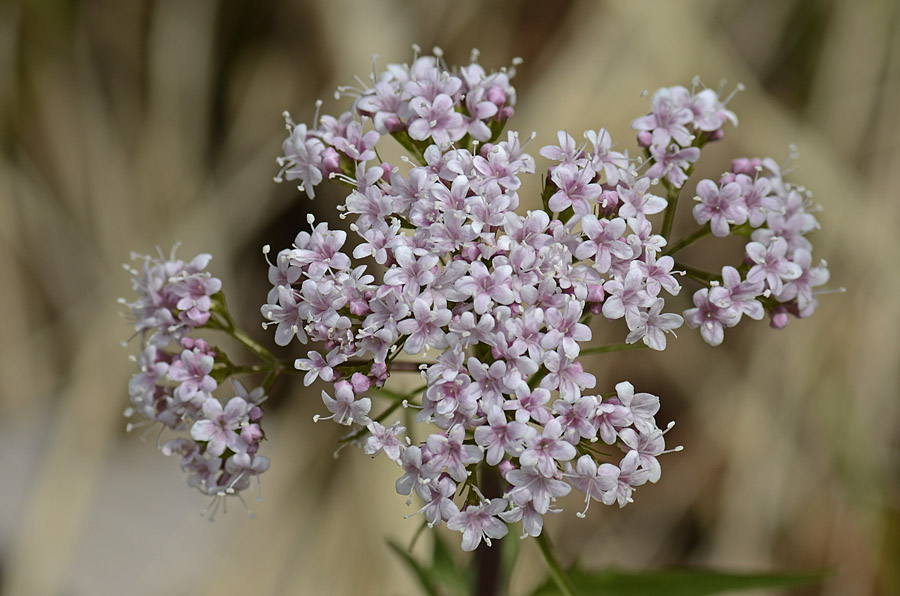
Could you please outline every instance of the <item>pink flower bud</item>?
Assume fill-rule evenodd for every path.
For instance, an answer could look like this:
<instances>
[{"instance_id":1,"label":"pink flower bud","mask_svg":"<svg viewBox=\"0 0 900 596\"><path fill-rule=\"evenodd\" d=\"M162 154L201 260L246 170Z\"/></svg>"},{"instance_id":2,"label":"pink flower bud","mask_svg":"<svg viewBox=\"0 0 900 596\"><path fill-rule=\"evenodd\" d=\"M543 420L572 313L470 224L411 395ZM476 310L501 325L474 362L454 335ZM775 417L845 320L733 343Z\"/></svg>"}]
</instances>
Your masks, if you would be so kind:
<instances>
[{"instance_id":1,"label":"pink flower bud","mask_svg":"<svg viewBox=\"0 0 900 596\"><path fill-rule=\"evenodd\" d=\"M790 317L787 310L784 306L778 306L773 311L771 315L770 326L775 329L783 329L790 323Z\"/></svg>"},{"instance_id":2,"label":"pink flower bud","mask_svg":"<svg viewBox=\"0 0 900 596\"><path fill-rule=\"evenodd\" d=\"M240 433L241 439L249 445L252 445L258 442L262 436L262 432L258 424L253 423L243 427Z\"/></svg>"},{"instance_id":3,"label":"pink flower bud","mask_svg":"<svg viewBox=\"0 0 900 596\"><path fill-rule=\"evenodd\" d=\"M640 131L637 136L638 144L642 147L649 147L652 143L652 133L649 131Z\"/></svg>"},{"instance_id":4,"label":"pink flower bud","mask_svg":"<svg viewBox=\"0 0 900 596\"><path fill-rule=\"evenodd\" d=\"M323 157L322 168L326 173L339 172L341 171L340 164L340 154L332 147L328 147L322 154Z\"/></svg>"},{"instance_id":5,"label":"pink flower bud","mask_svg":"<svg viewBox=\"0 0 900 596\"><path fill-rule=\"evenodd\" d=\"M487 90L485 97L488 101L495 104L499 109L505 105L507 98L505 93L501 87L494 85Z\"/></svg>"},{"instance_id":6,"label":"pink flower bud","mask_svg":"<svg viewBox=\"0 0 900 596\"><path fill-rule=\"evenodd\" d=\"M370 370L370 374L375 378L377 386L383 386L388 377L387 366L384 362L377 362L372 365Z\"/></svg>"},{"instance_id":7,"label":"pink flower bud","mask_svg":"<svg viewBox=\"0 0 900 596\"><path fill-rule=\"evenodd\" d=\"M390 132L394 132L404 130L406 127L400 119L395 115L388 115L384 120L384 125L386 129Z\"/></svg>"},{"instance_id":8,"label":"pink flower bud","mask_svg":"<svg viewBox=\"0 0 900 596\"><path fill-rule=\"evenodd\" d=\"M587 302L592 303L601 303L604 299L605 295L602 284L590 283L588 285Z\"/></svg>"},{"instance_id":9,"label":"pink flower bud","mask_svg":"<svg viewBox=\"0 0 900 596\"><path fill-rule=\"evenodd\" d=\"M739 158L732 161L732 171L736 174L744 174L752 176L755 174L755 168L762 164L758 158L751 159L747 158Z\"/></svg>"},{"instance_id":10,"label":"pink flower bud","mask_svg":"<svg viewBox=\"0 0 900 596\"><path fill-rule=\"evenodd\" d=\"M358 316L362 316L368 314L369 311L368 302L362 299L357 299L351 301L349 305L349 309L351 313Z\"/></svg>"},{"instance_id":11,"label":"pink flower bud","mask_svg":"<svg viewBox=\"0 0 900 596\"><path fill-rule=\"evenodd\" d=\"M725 185L732 182L735 182L736 178L736 174L728 172L723 174L720 180L720 185L724 186Z\"/></svg>"},{"instance_id":12,"label":"pink flower bud","mask_svg":"<svg viewBox=\"0 0 900 596\"><path fill-rule=\"evenodd\" d=\"M356 372L351 376L350 383L353 389L354 393L358 395L368 391L372 384L370 379L365 375L359 372Z\"/></svg>"},{"instance_id":13,"label":"pink flower bud","mask_svg":"<svg viewBox=\"0 0 900 596\"><path fill-rule=\"evenodd\" d=\"M498 468L501 474L504 478L508 473L516 468L516 467L511 460L505 460L498 463Z\"/></svg>"}]
</instances>

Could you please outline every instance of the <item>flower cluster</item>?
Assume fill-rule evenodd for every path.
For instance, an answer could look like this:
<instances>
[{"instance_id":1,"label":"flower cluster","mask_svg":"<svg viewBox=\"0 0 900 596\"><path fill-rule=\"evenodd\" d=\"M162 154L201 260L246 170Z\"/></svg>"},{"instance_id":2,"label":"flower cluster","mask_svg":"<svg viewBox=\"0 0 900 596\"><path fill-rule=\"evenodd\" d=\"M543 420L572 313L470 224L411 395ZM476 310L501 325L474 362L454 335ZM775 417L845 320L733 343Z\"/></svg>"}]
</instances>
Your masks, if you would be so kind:
<instances>
[{"instance_id":1,"label":"flower cluster","mask_svg":"<svg viewBox=\"0 0 900 596\"><path fill-rule=\"evenodd\" d=\"M723 266L721 278L712 280L710 287L698 290L693 297L695 307L684 313L689 326L700 329L702 337L711 345L722 343L725 328L735 326L744 314L759 321L768 309L773 327L782 328L789 323L789 314L802 318L810 316L818 304L814 288L824 285L829 280L829 272L824 261L814 266L811 251L813 246L805 235L820 227L814 215L808 190L784 181L781 169L772 158L734 159L732 170L723 174L718 183L708 180L701 180L697 186L697 203L692 210L697 223L709 224L711 233L719 238L737 232L749 237L743 262L737 267Z\"/></svg>"},{"instance_id":2,"label":"flower cluster","mask_svg":"<svg viewBox=\"0 0 900 596\"><path fill-rule=\"evenodd\" d=\"M189 474L188 484L213 497L217 509L220 497L239 493L250 486L250 479L269 469L269 460L257 454L263 434L259 424L263 412L258 405L266 398L261 387L249 392L237 379L231 379L235 395L222 404L213 394L222 380L230 375L231 364L205 340L188 335L195 329L218 326L212 312L215 296L221 289L221 281L204 271L211 257L203 253L188 263L175 259L174 252L169 258L132 255L143 262L141 269L125 266L132 276L133 287L140 297L132 303L122 300L130 309L135 319L135 329L141 336L143 348L136 361L140 369L129 382L129 392L132 405L126 412L129 417L137 413L145 421L128 425L129 430L139 426L160 427L160 439L165 430L180 431L189 429L190 437L180 437L168 441L160 447L166 455L177 454L181 457L181 468Z\"/></svg>"},{"instance_id":3,"label":"flower cluster","mask_svg":"<svg viewBox=\"0 0 900 596\"><path fill-rule=\"evenodd\" d=\"M343 443L357 443L369 456L382 453L399 467L395 489L411 503L416 494L425 523L461 531L464 551L508 534L508 524L522 523L523 535L540 536L545 515L561 511L557 500L576 489L584 498L583 517L593 501L626 506L638 486L659 481L668 428L657 425L660 399L621 379L598 378L586 367L583 356L636 348L666 350L669 336L686 321L711 345L722 343L725 328L770 314L774 328L786 326L789 314L806 317L816 308L816 289L829 279L825 265L813 266L807 234L818 227L805 189L784 181L784 171L770 159L740 159L717 181L699 181L693 215L700 228L673 243L670 237L679 197L705 147L723 137L723 126L738 123L720 92L700 86L662 88L652 96L651 113L633 120L641 157L618 150L606 128L585 131L583 143L561 130L556 145L545 146L540 208L519 212L522 179L538 170L517 132L503 132L515 106L514 67L489 73L477 63L477 51L465 67L447 67L439 50L422 57L417 50L412 65L392 64L358 88L340 88L337 95L353 97L352 107L337 118L317 113L313 125L297 124L285 113L288 131L276 180L296 180L310 196L327 179L351 189L336 210L352 220L344 231L307 217L308 228L269 261L270 292L260 311L277 345L315 344L293 363L309 386L319 378L332 386L320 393L327 413L316 416L351 428ZM261 404L272 382L288 366L236 328L220 295L221 283L204 271L208 254L186 263L170 258L145 258L142 270L131 270L139 300L129 304L144 345L130 388L134 409L151 424L191 434L165 443L164 452L180 454L191 485L216 498L241 491L270 464L259 454ZM705 237L747 236L743 261L712 274L675 260L678 252ZM262 359L260 364L236 368L221 351L190 333L200 327L227 332ZM211 394L225 379L242 373L269 372L263 387L250 392L233 380L236 395L223 403ZM680 276L701 284L684 316L666 310L681 292ZM407 151L400 164L385 163L374 148L388 135ZM420 373L426 384L405 394L386 387L391 375ZM594 317L609 323L618 343L590 347ZM391 418L402 407L416 409L404 419Z\"/></svg>"},{"instance_id":4,"label":"flower cluster","mask_svg":"<svg viewBox=\"0 0 900 596\"><path fill-rule=\"evenodd\" d=\"M633 120L632 128L638 132L637 138L640 146L645 148L650 164L646 174L651 179L663 180L672 187L681 188L688 178L692 165L699 159L702 146L707 142L721 139L724 134L723 127L728 121L737 126L737 117L725 107L731 97L722 100L719 93L709 88L697 89L699 82L695 80L693 91L681 86L666 87L656 91L651 102L651 114Z\"/></svg>"},{"instance_id":5,"label":"flower cluster","mask_svg":"<svg viewBox=\"0 0 900 596\"><path fill-rule=\"evenodd\" d=\"M588 131L581 146L566 132L558 133L559 144L539 151L550 161L540 209L517 214L522 176L536 171L517 134L461 132L457 123L471 116L469 92L496 79L474 63L457 70L444 70L438 57L422 57L410 65L392 65L357 96L352 110L338 120L363 132L378 100L396 115L426 89L451 88L445 113L429 115L429 127L407 119L410 154L421 161L405 171L377 159L375 152L341 153L332 171L304 158L297 145L298 129L318 147L329 141L335 119L324 116L315 130L289 122L283 173L317 170L303 182L307 190L326 173L353 188L338 210L355 218L348 228L358 239L348 248L348 233L315 221L270 263L271 293L261 311L279 344L321 342L325 347L297 360L307 385L320 378L334 385L321 396L334 422L360 428L347 436L373 455L383 452L403 469L395 487L401 495L419 495L426 523L462 531L465 551L508 533L507 523L522 521L525 534L539 535L545 514L558 511L553 502L576 488L590 501L627 505L636 486L661 478L657 456L665 452L664 431L655 423L660 401L623 380L607 393L596 392L597 378L586 370L579 356L642 345L663 351L668 333L682 325L682 316L664 312L667 297L681 291L674 259L663 252L668 240L655 232L649 217L666 210L669 200L650 191L662 178L680 187L701 149L678 145L720 138L722 125L733 118L715 92L706 89L683 98L674 88L656 94L653 115L637 120L635 127L648 134L647 151L660 157L644 163L615 150L607 130ZM621 344L582 349L592 336L589 319L600 315L608 321L623 319L628 330ZM419 370L428 383L420 392L402 395L383 389L391 371ZM418 409L416 421L434 425L410 430L386 419L401 405ZM404 120L376 114L375 132L396 134ZM504 479L506 490L486 497L481 488L491 473ZM603 463L599 442L622 449L624 456ZM372 417L373 400L381 396L394 400L384 412ZM419 359L418 364L396 358L402 352ZM404 98L393 103L382 100L386 96Z\"/></svg>"},{"instance_id":6,"label":"flower cluster","mask_svg":"<svg viewBox=\"0 0 900 596\"><path fill-rule=\"evenodd\" d=\"M353 108L337 117L323 116L313 130L303 124L295 124L285 112L289 135L283 144L284 156L278 159L282 169L274 179L301 180L300 188L313 197L315 187L327 178L376 158L374 147L382 135L391 135L417 157L421 157L420 149L426 141L445 148L453 142L465 147L470 141L485 142L495 137L513 114L516 95L510 81L516 70L511 68L488 74L476 61L477 51L473 52L471 64L449 71L442 64L441 51L434 56L417 57L411 66L391 65L380 75L372 75L372 88L360 89L341 87L336 94L356 96ZM372 122L374 130L365 131L358 117L363 117ZM389 166L384 174L391 174Z\"/></svg>"}]
</instances>

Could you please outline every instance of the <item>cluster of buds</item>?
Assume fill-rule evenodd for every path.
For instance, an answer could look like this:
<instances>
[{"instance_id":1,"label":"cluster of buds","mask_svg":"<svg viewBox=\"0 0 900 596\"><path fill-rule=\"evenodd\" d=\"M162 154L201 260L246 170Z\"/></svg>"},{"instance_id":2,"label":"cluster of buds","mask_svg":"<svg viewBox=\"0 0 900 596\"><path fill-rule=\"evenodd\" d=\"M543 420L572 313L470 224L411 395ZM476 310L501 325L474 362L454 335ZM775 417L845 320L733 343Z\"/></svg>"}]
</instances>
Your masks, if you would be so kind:
<instances>
[{"instance_id":1,"label":"cluster of buds","mask_svg":"<svg viewBox=\"0 0 900 596\"><path fill-rule=\"evenodd\" d=\"M143 426L149 431L159 427L158 445L166 455L179 454L182 469L189 474L188 484L213 497L210 519L214 516L222 496L237 495L250 486L251 478L268 470L270 460L257 454L263 435L259 423L263 413L259 405L265 398L262 387L249 392L237 379L231 378L234 395L223 404L212 393L236 370L226 357L204 340L190 334L202 328L225 329L228 323L215 311L222 282L204 271L211 257L202 253L187 264L175 258L174 249L170 258L132 255L144 263L140 268L127 267L139 298L133 302L120 301L130 308L143 345L139 357L133 357L140 369L128 383L132 406L125 411L127 416L139 415L142 421L128 424L128 430ZM164 431L188 431L191 437L182 436L161 443Z\"/></svg>"}]
</instances>

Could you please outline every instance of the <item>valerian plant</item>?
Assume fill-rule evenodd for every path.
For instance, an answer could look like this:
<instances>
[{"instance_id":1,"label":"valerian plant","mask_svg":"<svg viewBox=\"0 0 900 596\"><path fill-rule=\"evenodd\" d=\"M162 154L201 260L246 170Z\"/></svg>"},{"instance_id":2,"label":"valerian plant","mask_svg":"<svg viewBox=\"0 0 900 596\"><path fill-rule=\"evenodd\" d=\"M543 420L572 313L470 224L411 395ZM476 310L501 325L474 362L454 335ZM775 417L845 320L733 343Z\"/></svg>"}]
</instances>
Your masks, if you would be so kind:
<instances>
[{"instance_id":1,"label":"valerian plant","mask_svg":"<svg viewBox=\"0 0 900 596\"><path fill-rule=\"evenodd\" d=\"M294 181L312 198L318 185L331 181L349 188L343 203L336 206L349 232L308 218L309 228L298 233L292 246L268 256L271 289L260 313L277 345L311 344L292 364L283 362L240 330L226 308L220 281L206 272L209 254L184 263L173 256L139 257L142 267L130 269L138 299L128 303L143 344L129 392L138 423L188 433L161 444L164 454L179 454L190 485L213 498L210 516L231 496L238 497L270 465L260 450L262 406L272 382L294 364L307 386L319 379L331 385L321 392L323 413L315 417L349 427L344 441L397 463L396 489L428 524L460 532L463 551L506 537L512 524L522 536L538 537L561 591L572 590L542 535L544 516L563 511L557 500L575 490L582 495L584 518L592 502L625 507L639 486L661 480L660 456L668 452L665 436L674 423L658 425L659 398L626 379L605 387L581 362L585 355L641 348L663 351L684 322L712 346L742 320L768 318L775 329L811 315L829 274L824 262L814 263L808 234L818 228L808 190L786 180L787 170L770 158L739 158L719 177L694 184L696 230L673 241L671 234L679 199L699 159L738 120L719 91L701 85L664 87L652 96L650 113L633 120L638 151L618 150L606 128L586 131L582 142L560 130L557 144L541 148L541 209L519 210L522 179L539 171L519 134L505 129L516 108L515 66L488 73L474 52L467 66L448 67L440 50L407 64L391 64L358 87L340 87L336 96L353 98L351 108L338 116L317 115L309 127L285 115L288 132L275 181ZM679 260L681 251L695 242L731 235L747 239L743 254L706 272ZM259 359L253 365L235 365L221 350L194 336L199 328L233 335ZM625 322L620 344L592 346L592 320ZM425 383L412 392L390 390L392 372L419 372ZM686 278L693 287L693 309L668 313ZM399 165L382 161L376 147L394 140L406 151ZM237 376L266 373L262 386L248 391ZM212 394L230 377L233 396L224 401ZM407 428L397 414L413 407L415 428Z\"/></svg>"}]
</instances>

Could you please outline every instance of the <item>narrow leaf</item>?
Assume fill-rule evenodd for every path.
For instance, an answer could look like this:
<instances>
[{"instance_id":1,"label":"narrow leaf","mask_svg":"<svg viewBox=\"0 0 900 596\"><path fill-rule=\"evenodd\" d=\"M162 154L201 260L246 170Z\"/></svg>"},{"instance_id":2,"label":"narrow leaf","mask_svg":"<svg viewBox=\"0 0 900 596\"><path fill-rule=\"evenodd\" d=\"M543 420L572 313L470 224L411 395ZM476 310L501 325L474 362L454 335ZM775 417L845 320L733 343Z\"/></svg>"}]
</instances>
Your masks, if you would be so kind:
<instances>
[{"instance_id":1,"label":"narrow leaf","mask_svg":"<svg viewBox=\"0 0 900 596\"><path fill-rule=\"evenodd\" d=\"M782 588L823 581L829 572L768 573L750 574L695 570L677 570L640 573L611 570L590 572L574 569L567 574L579 594L602 596L657 596L661 594L668 596L703 596L730 593L751 589ZM549 579L534 592L531 596L551 596L559 593L554 583Z\"/></svg>"},{"instance_id":2,"label":"narrow leaf","mask_svg":"<svg viewBox=\"0 0 900 596\"><path fill-rule=\"evenodd\" d=\"M388 544L393 551L404 561L414 574L421 585L425 593L429 596L441 596L437 586L427 570L407 552L407 550L392 540L388 540Z\"/></svg>"}]
</instances>

